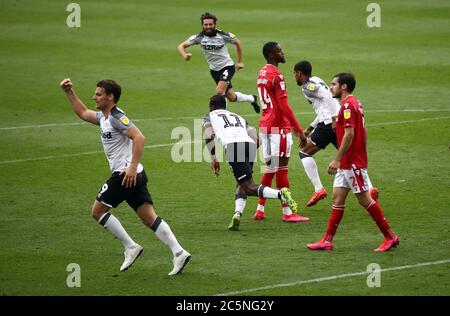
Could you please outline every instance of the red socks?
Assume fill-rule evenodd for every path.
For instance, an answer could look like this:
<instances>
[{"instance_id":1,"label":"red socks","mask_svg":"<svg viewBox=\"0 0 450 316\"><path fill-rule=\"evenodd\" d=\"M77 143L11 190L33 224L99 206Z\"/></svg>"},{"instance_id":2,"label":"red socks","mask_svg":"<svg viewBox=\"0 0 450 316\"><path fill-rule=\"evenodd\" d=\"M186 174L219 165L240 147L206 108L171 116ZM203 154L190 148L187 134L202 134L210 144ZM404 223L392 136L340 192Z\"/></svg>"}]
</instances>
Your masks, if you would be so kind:
<instances>
[{"instance_id":1,"label":"red socks","mask_svg":"<svg viewBox=\"0 0 450 316\"><path fill-rule=\"evenodd\" d=\"M393 238L393 233L390 229L389 225L386 220L382 211L378 203L374 200L372 200L366 208L369 213L373 219L376 223L381 232L383 233L384 237L389 239Z\"/></svg>"},{"instance_id":2,"label":"red socks","mask_svg":"<svg viewBox=\"0 0 450 316\"><path fill-rule=\"evenodd\" d=\"M289 188L288 171L288 167L286 166L282 166L284 167L279 167L276 173L276 188L279 189L283 188L284 187ZM288 205L284 203L281 203L282 207L287 207Z\"/></svg>"},{"instance_id":3,"label":"red socks","mask_svg":"<svg viewBox=\"0 0 450 316\"><path fill-rule=\"evenodd\" d=\"M366 208L369 213L373 219L376 223L378 227L383 234L385 238L392 239L394 235L389 226L379 205L376 201L372 200ZM344 207L342 204L341 206L333 205L332 208L326 233L324 240L332 243L333 238L335 234L339 224L344 214Z\"/></svg>"},{"instance_id":4,"label":"red socks","mask_svg":"<svg viewBox=\"0 0 450 316\"><path fill-rule=\"evenodd\" d=\"M332 208L331 215L330 213L329 221L326 233L324 240L330 242L332 242L333 239L339 224L344 214L344 205L336 206L338 205L333 205Z\"/></svg>"}]
</instances>

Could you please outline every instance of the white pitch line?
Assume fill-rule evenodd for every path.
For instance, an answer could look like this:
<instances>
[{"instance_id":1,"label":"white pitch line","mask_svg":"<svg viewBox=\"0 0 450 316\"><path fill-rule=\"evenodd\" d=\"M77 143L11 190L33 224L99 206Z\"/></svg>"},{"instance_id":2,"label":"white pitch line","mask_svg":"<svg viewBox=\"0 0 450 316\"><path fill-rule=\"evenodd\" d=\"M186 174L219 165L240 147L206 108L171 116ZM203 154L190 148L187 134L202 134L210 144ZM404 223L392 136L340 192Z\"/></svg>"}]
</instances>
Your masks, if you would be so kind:
<instances>
[{"instance_id":1,"label":"white pitch line","mask_svg":"<svg viewBox=\"0 0 450 316\"><path fill-rule=\"evenodd\" d=\"M53 155L41 157L22 159L12 160L8 160L0 161L0 164L5 164L16 163L33 161L37 161L53 159L64 158L75 157L79 156L96 154L103 153L103 151L90 151L88 152L77 153L71 154ZM155 148L166 147L171 146L175 144L189 144L198 143L202 141L191 141L189 142L182 142L172 143L160 144L144 146L145 149L150 149Z\"/></svg>"},{"instance_id":2,"label":"white pitch line","mask_svg":"<svg viewBox=\"0 0 450 316\"><path fill-rule=\"evenodd\" d=\"M86 152L70 154L54 155L41 157L31 158L12 160L6 160L0 161L0 164L6 164L33 161L47 160L51 159L72 157L86 155L102 153L102 151L93 151L89 152ZM417 123L426 121L435 120L450 119L450 116L443 116L445 117L432 118L428 118L416 120L412 120L391 122L383 122L371 124L368 124L369 127L389 125L395 125L411 123ZM179 142L174 143L158 144L146 146L143 148L149 149L154 148L167 147L171 146L175 144L189 144L202 142L199 140L195 141L186 142L178 143Z\"/></svg>"},{"instance_id":3,"label":"white pitch line","mask_svg":"<svg viewBox=\"0 0 450 316\"><path fill-rule=\"evenodd\" d=\"M411 123L415 123L427 121L436 120L450 119L450 116L446 116L442 117L432 118L427 118L415 120L398 121L384 122L376 123L370 124L372 123L367 123L368 127L379 126L390 125L394 125Z\"/></svg>"},{"instance_id":4,"label":"white pitch line","mask_svg":"<svg viewBox=\"0 0 450 316\"><path fill-rule=\"evenodd\" d=\"M53 123L32 125L28 125L5 127L0 127L0 131L3 130L11 130L22 129L39 128L54 127L75 126L89 124L85 122L75 122L73 123ZM405 109L401 110L370 110L364 111L367 113L382 113L405 112L450 112L450 109ZM190 117L183 116L179 117L168 117L154 118L134 119L132 120L137 122L142 121L154 121L177 120L182 120L201 119L201 116L195 117ZM315 113L311 111L309 112L295 112L295 115L312 115ZM246 117L260 116L260 114L247 114Z\"/></svg>"},{"instance_id":5,"label":"white pitch line","mask_svg":"<svg viewBox=\"0 0 450 316\"><path fill-rule=\"evenodd\" d=\"M329 276L306 280L301 280L287 283L271 285L266 286L235 291L224 293L215 294L215 296L222 296L237 295L245 293L254 292L264 290L269 290L277 288L289 287L294 286L312 283L318 283L333 280L357 276L366 275L372 272L365 271L360 272L349 273L337 275ZM434 265L445 264L450 263L450 259L443 260L431 262L427 262L410 265L399 266L378 270L381 272L398 271L396 270L412 269L421 267Z\"/></svg>"}]
</instances>

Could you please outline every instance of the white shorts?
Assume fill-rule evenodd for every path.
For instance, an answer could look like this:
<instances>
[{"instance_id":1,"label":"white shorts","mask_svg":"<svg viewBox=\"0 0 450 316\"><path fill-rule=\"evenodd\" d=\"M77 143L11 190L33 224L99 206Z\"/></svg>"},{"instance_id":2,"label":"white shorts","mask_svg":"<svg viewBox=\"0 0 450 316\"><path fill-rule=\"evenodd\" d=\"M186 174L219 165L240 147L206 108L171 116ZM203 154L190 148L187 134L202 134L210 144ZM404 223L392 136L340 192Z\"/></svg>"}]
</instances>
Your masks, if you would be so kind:
<instances>
[{"instance_id":1,"label":"white shorts","mask_svg":"<svg viewBox=\"0 0 450 316\"><path fill-rule=\"evenodd\" d=\"M346 169L338 169L334 180L333 187L342 187L346 188L351 189L353 193L360 193L369 190L372 186L366 169L353 168L348 170Z\"/></svg>"},{"instance_id":2,"label":"white shorts","mask_svg":"<svg viewBox=\"0 0 450 316\"><path fill-rule=\"evenodd\" d=\"M292 137L291 133L284 134L282 129L280 134L268 134L260 133L260 140L262 144L263 152L263 156L265 160L269 160L273 157L290 157L291 148L293 143Z\"/></svg>"}]
</instances>

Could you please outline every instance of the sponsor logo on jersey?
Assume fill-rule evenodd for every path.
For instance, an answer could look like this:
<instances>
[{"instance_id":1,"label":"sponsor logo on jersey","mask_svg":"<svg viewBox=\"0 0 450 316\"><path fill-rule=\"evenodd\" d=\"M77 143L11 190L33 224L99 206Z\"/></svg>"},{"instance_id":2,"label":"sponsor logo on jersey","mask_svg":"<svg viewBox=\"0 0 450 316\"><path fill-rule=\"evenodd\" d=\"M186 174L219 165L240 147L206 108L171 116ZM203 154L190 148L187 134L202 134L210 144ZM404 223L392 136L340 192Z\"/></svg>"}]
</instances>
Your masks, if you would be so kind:
<instances>
[{"instance_id":1,"label":"sponsor logo on jersey","mask_svg":"<svg viewBox=\"0 0 450 316\"><path fill-rule=\"evenodd\" d=\"M111 132L103 132L101 136L102 136L103 139L111 139L112 137L112 136Z\"/></svg>"},{"instance_id":2,"label":"sponsor logo on jersey","mask_svg":"<svg viewBox=\"0 0 450 316\"><path fill-rule=\"evenodd\" d=\"M285 82L283 81L281 81L280 84L280 86L282 90L286 90L285 86Z\"/></svg>"},{"instance_id":3,"label":"sponsor logo on jersey","mask_svg":"<svg viewBox=\"0 0 450 316\"><path fill-rule=\"evenodd\" d=\"M128 125L129 124L129 120L127 116L122 116L120 119L120 120L124 125Z\"/></svg>"},{"instance_id":4,"label":"sponsor logo on jersey","mask_svg":"<svg viewBox=\"0 0 450 316\"><path fill-rule=\"evenodd\" d=\"M212 50L216 51L222 49L224 46L224 44L220 45L202 45L202 47L206 50Z\"/></svg>"},{"instance_id":5,"label":"sponsor logo on jersey","mask_svg":"<svg viewBox=\"0 0 450 316\"><path fill-rule=\"evenodd\" d=\"M345 111L344 109L344 119L349 119L351 116L351 111L350 109L346 109Z\"/></svg>"}]
</instances>

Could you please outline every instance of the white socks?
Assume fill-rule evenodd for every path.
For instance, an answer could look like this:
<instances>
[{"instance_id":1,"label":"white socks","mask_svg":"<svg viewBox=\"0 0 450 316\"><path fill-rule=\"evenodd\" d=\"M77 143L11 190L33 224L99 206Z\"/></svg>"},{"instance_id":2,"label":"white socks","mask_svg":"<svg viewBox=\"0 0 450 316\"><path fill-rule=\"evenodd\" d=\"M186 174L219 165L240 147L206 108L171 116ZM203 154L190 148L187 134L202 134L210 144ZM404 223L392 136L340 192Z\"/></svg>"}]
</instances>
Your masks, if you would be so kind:
<instances>
[{"instance_id":1,"label":"white socks","mask_svg":"<svg viewBox=\"0 0 450 316\"><path fill-rule=\"evenodd\" d=\"M288 216L292 214L292 210L287 206L286 207L282 207L282 210L283 214Z\"/></svg>"},{"instance_id":2,"label":"white socks","mask_svg":"<svg viewBox=\"0 0 450 316\"><path fill-rule=\"evenodd\" d=\"M241 216L243 212L246 204L246 199L242 198L237 198L235 201L235 213L239 213Z\"/></svg>"},{"instance_id":3,"label":"white socks","mask_svg":"<svg viewBox=\"0 0 450 316\"><path fill-rule=\"evenodd\" d=\"M238 92L235 92L236 97L236 101L239 102L249 102L251 103L255 101L253 95L249 95Z\"/></svg>"},{"instance_id":4,"label":"white socks","mask_svg":"<svg viewBox=\"0 0 450 316\"><path fill-rule=\"evenodd\" d=\"M318 171L317 165L313 157L305 157L301 159L301 161L304 167L306 173L308 177L314 186L316 192L320 191L323 187L319 176Z\"/></svg>"},{"instance_id":5,"label":"white socks","mask_svg":"<svg viewBox=\"0 0 450 316\"><path fill-rule=\"evenodd\" d=\"M263 198L278 199L279 191L280 190L273 189L271 188L266 186L263 190Z\"/></svg>"},{"instance_id":6,"label":"white socks","mask_svg":"<svg viewBox=\"0 0 450 316\"><path fill-rule=\"evenodd\" d=\"M129 249L134 248L136 244L131 238L125 230L118 219L115 216L108 212L107 212L100 218L99 222L103 227L115 237L123 242L124 248Z\"/></svg>"},{"instance_id":7,"label":"white socks","mask_svg":"<svg viewBox=\"0 0 450 316\"><path fill-rule=\"evenodd\" d=\"M178 242L175 236L171 230L168 224L159 217L157 217L155 221L152 225L151 228L155 233L155 234L158 238L160 240L166 245L169 247L174 257L175 257L177 253L181 252L183 249L179 243Z\"/></svg>"},{"instance_id":8,"label":"white socks","mask_svg":"<svg viewBox=\"0 0 450 316\"><path fill-rule=\"evenodd\" d=\"M118 239L122 241L126 249L134 248L136 244L131 238L125 230L118 219L113 215L111 213L107 212L100 218L99 223L103 226L114 236ZM154 231L159 240L169 247L174 257L178 253L180 253L183 249L177 240L175 236L171 230L168 224L161 219L162 218L157 217L155 221L150 228Z\"/></svg>"}]
</instances>

